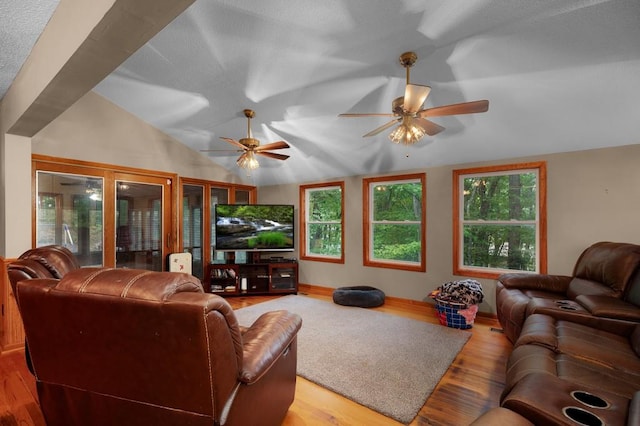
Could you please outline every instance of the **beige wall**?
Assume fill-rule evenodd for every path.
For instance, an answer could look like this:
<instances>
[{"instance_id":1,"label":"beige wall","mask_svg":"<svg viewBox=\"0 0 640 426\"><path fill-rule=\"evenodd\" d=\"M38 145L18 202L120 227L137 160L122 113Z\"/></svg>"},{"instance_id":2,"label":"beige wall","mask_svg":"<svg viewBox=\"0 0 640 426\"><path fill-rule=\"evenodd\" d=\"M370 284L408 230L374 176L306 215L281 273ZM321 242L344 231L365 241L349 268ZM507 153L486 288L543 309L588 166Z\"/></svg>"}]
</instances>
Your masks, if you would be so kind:
<instances>
[{"instance_id":1,"label":"beige wall","mask_svg":"<svg viewBox=\"0 0 640 426\"><path fill-rule=\"evenodd\" d=\"M593 150L516 159L491 163L478 163L425 169L427 176L427 273L419 273L362 266L362 205L361 176L345 178L345 241L346 257L344 266L322 262L300 261L300 282L319 286L336 287L351 285L371 285L379 288L390 296L424 301L428 293L444 282L460 278L452 275L452 170L462 168L530 161L546 161L548 178L547 216L548 220L548 273L571 274L576 258L586 246L601 240L630 242L640 244L640 177L640 144L622 147ZM298 185L260 187L259 197L260 203L293 203L298 207ZM486 300L480 307L481 311L495 313L495 280L482 280Z\"/></svg>"},{"instance_id":2,"label":"beige wall","mask_svg":"<svg viewBox=\"0 0 640 426\"><path fill-rule=\"evenodd\" d=\"M240 178L210 160L205 156L188 148L178 141L141 120L94 92L89 92L55 120L32 138L32 153L58 157L175 173L180 176L225 182L242 182Z\"/></svg>"}]
</instances>

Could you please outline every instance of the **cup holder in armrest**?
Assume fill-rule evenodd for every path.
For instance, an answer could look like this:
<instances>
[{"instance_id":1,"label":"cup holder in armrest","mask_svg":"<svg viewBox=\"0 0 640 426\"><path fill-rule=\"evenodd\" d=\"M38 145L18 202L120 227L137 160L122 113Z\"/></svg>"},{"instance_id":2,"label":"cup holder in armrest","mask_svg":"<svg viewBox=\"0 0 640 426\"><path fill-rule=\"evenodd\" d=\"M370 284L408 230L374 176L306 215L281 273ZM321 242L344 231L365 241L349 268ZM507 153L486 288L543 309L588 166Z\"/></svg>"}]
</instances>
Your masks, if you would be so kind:
<instances>
[{"instance_id":1,"label":"cup holder in armrest","mask_svg":"<svg viewBox=\"0 0 640 426\"><path fill-rule=\"evenodd\" d=\"M585 391L576 390L570 393L573 398L578 401L589 407L602 409L609 408L610 406L609 402L598 396Z\"/></svg>"},{"instance_id":2,"label":"cup holder in armrest","mask_svg":"<svg viewBox=\"0 0 640 426\"><path fill-rule=\"evenodd\" d=\"M577 310L577 308L573 306L567 305L559 305L559 308L564 310L575 311Z\"/></svg>"},{"instance_id":3,"label":"cup holder in armrest","mask_svg":"<svg viewBox=\"0 0 640 426\"><path fill-rule=\"evenodd\" d=\"M563 407L562 411L565 416L575 422L579 425L586 426L604 426L604 422L600 418L594 414L588 411L578 407L567 406L569 407Z\"/></svg>"}]
</instances>

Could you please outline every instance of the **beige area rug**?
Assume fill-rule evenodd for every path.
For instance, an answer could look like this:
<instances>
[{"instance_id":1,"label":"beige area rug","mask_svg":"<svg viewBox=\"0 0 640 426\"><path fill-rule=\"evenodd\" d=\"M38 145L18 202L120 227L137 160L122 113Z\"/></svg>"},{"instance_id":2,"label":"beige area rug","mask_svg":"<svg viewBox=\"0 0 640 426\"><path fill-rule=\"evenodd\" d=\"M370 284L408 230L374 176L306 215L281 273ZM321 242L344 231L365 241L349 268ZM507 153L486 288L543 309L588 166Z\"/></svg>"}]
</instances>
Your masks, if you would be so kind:
<instances>
[{"instance_id":1,"label":"beige area rug","mask_svg":"<svg viewBox=\"0 0 640 426\"><path fill-rule=\"evenodd\" d=\"M283 309L299 314L304 321L298 336L298 374L303 377L400 422L407 424L413 420L450 365L472 334L467 331L459 330L362 308L341 306L333 303L299 295L290 295L234 311L241 325L248 326L264 312Z\"/></svg>"}]
</instances>

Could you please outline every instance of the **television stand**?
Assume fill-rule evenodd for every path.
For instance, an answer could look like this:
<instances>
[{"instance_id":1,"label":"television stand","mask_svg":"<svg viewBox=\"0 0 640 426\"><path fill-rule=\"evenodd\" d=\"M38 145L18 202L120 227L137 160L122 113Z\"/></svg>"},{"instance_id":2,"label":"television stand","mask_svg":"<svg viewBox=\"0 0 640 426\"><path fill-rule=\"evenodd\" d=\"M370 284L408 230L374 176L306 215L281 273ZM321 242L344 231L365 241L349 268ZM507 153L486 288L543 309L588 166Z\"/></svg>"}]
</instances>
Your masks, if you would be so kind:
<instances>
[{"instance_id":1,"label":"television stand","mask_svg":"<svg viewBox=\"0 0 640 426\"><path fill-rule=\"evenodd\" d=\"M205 291L225 296L240 296L274 294L296 294L298 290L298 265L296 261L284 261L238 264L234 263L218 264L208 264L204 282Z\"/></svg>"}]
</instances>

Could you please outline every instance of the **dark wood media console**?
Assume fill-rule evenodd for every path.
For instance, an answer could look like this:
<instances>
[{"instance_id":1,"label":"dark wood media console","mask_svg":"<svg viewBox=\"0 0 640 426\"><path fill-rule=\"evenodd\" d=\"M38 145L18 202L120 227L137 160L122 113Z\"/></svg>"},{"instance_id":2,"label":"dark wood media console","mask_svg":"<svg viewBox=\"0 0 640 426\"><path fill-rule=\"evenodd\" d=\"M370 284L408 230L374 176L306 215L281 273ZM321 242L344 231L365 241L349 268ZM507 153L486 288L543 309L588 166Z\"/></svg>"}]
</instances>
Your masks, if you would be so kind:
<instances>
[{"instance_id":1,"label":"dark wood media console","mask_svg":"<svg viewBox=\"0 0 640 426\"><path fill-rule=\"evenodd\" d=\"M203 283L205 290L223 296L228 296L276 294L295 294L298 290L298 265L296 261L284 261L240 264L231 263L223 264L209 264L207 268L206 277Z\"/></svg>"}]
</instances>

